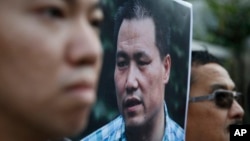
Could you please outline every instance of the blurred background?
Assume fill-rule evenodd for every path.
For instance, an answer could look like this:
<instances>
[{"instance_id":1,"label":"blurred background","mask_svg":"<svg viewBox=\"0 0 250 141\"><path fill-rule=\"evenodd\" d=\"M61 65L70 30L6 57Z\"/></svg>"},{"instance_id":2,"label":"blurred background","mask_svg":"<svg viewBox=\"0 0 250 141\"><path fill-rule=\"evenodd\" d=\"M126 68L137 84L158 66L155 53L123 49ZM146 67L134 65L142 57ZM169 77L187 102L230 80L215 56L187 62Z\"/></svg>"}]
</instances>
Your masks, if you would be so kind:
<instances>
[{"instance_id":1,"label":"blurred background","mask_svg":"<svg viewBox=\"0 0 250 141\"><path fill-rule=\"evenodd\" d=\"M185 0L193 4L193 31L192 50L207 50L221 60L226 68L229 72L237 87L237 91L243 92L243 97L241 104L245 111L244 124L250 124L250 0ZM101 36L104 53L103 68L100 80L98 92L98 99L94 108L91 114L88 129L75 138L77 139L85 136L115 118L119 113L117 108L114 83L113 78L115 63L115 50L113 40L114 17L118 6L122 4L125 0L101 0L103 5L105 20L102 26L102 34ZM187 69L189 65L183 61L188 59L187 53L185 55L185 50L181 49L181 43L171 50L172 56L180 61L173 65L170 81L173 81L177 76L183 78L183 81L177 82L172 82L167 88L171 91L166 93L177 93L181 99L185 99L185 92L187 88L183 87L183 83L187 77L187 73L182 73L182 69L178 69L180 65ZM169 104L168 108L172 117L177 113L183 112L183 105L174 97ZM183 115L179 115L179 117L174 117L177 122L183 127Z\"/></svg>"}]
</instances>

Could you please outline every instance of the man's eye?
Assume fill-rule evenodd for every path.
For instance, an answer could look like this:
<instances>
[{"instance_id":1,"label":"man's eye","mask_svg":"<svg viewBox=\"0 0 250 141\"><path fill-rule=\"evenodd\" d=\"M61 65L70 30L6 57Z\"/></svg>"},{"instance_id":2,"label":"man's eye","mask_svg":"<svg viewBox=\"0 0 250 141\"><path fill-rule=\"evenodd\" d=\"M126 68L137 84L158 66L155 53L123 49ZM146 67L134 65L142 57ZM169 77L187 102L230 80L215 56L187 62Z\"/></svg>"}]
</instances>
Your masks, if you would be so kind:
<instances>
[{"instance_id":1,"label":"man's eye","mask_svg":"<svg viewBox=\"0 0 250 141\"><path fill-rule=\"evenodd\" d=\"M99 29L103 20L103 13L101 9L97 9L93 11L90 16L90 24L95 28Z\"/></svg>"},{"instance_id":2,"label":"man's eye","mask_svg":"<svg viewBox=\"0 0 250 141\"><path fill-rule=\"evenodd\" d=\"M119 68L123 68L127 66L129 64L125 61L119 61L118 60L117 65Z\"/></svg>"},{"instance_id":3,"label":"man's eye","mask_svg":"<svg viewBox=\"0 0 250 141\"><path fill-rule=\"evenodd\" d=\"M61 8L53 7L48 7L46 8L42 8L40 11L41 14L46 17L50 18L54 18L61 19L65 17L65 15L63 11L64 10L59 9Z\"/></svg>"},{"instance_id":4,"label":"man's eye","mask_svg":"<svg viewBox=\"0 0 250 141\"><path fill-rule=\"evenodd\" d=\"M99 29L101 25L101 21L99 20L93 20L92 22L91 20L91 24L94 28L98 28Z\"/></svg>"},{"instance_id":5,"label":"man's eye","mask_svg":"<svg viewBox=\"0 0 250 141\"><path fill-rule=\"evenodd\" d=\"M150 62L144 61L139 61L136 63L140 66L144 66L150 64Z\"/></svg>"}]
</instances>

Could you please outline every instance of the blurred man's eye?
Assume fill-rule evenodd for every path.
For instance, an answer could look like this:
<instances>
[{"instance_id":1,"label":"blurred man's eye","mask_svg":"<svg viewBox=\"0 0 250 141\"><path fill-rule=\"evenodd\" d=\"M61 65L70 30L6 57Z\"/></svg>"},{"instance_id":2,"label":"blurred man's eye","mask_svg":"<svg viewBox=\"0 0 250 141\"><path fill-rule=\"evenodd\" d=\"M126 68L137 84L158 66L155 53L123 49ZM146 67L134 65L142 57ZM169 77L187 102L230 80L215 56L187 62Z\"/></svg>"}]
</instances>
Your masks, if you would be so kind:
<instances>
[{"instance_id":1,"label":"blurred man's eye","mask_svg":"<svg viewBox=\"0 0 250 141\"><path fill-rule=\"evenodd\" d=\"M98 8L99 9L95 9L92 13L91 15L90 22L91 26L92 26L97 29L99 29L103 20L103 14L102 10Z\"/></svg>"},{"instance_id":2,"label":"blurred man's eye","mask_svg":"<svg viewBox=\"0 0 250 141\"><path fill-rule=\"evenodd\" d=\"M99 20L93 20L92 22L91 20L91 24L94 28L98 28L99 30L101 23L101 21Z\"/></svg>"},{"instance_id":3,"label":"blurred man's eye","mask_svg":"<svg viewBox=\"0 0 250 141\"><path fill-rule=\"evenodd\" d=\"M57 7L51 6L52 7L48 7L42 8L40 9L39 12L42 16L53 19L55 18L57 19L61 19L65 17L65 14L62 9L61 9Z\"/></svg>"}]
</instances>

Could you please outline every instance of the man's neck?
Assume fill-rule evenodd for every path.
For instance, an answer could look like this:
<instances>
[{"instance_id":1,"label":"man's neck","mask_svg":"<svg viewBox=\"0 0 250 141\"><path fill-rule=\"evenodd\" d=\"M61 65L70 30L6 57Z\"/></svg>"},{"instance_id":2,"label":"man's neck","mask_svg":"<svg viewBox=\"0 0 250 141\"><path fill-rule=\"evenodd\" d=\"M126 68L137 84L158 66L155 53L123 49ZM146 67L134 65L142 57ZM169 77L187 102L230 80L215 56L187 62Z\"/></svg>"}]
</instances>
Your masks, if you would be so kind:
<instances>
[{"instance_id":1,"label":"man's neck","mask_svg":"<svg viewBox=\"0 0 250 141\"><path fill-rule=\"evenodd\" d=\"M132 129L130 129L126 130L126 136L128 141L162 141L164 135L165 125L164 104L161 110L149 121L148 121L146 125ZM129 130L131 131L128 131Z\"/></svg>"},{"instance_id":2,"label":"man's neck","mask_svg":"<svg viewBox=\"0 0 250 141\"><path fill-rule=\"evenodd\" d=\"M20 120L17 119L19 118L15 118L7 117L6 114L2 114L1 112L0 117L0 140L7 141L42 141L46 141L46 139L41 136L38 136L40 135L35 133L39 133L34 130L30 130L32 129L28 128L29 127L24 125L26 124Z\"/></svg>"}]
</instances>

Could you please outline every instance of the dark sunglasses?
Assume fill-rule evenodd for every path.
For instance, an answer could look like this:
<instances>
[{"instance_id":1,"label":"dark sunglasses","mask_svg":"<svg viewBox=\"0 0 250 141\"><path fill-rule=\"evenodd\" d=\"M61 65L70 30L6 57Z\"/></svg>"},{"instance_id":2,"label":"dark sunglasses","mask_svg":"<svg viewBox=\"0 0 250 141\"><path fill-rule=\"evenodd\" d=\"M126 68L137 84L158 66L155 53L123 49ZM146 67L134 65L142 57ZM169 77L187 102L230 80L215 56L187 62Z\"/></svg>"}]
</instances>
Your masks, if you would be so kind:
<instances>
[{"instance_id":1,"label":"dark sunglasses","mask_svg":"<svg viewBox=\"0 0 250 141\"><path fill-rule=\"evenodd\" d=\"M223 90L220 89L213 92L214 93L204 96L190 97L189 100L189 102L196 102L210 100L214 100L215 103L218 107L226 109L230 108L232 106L234 98L235 100L239 100L239 98L242 94L238 92L235 91Z\"/></svg>"}]
</instances>

